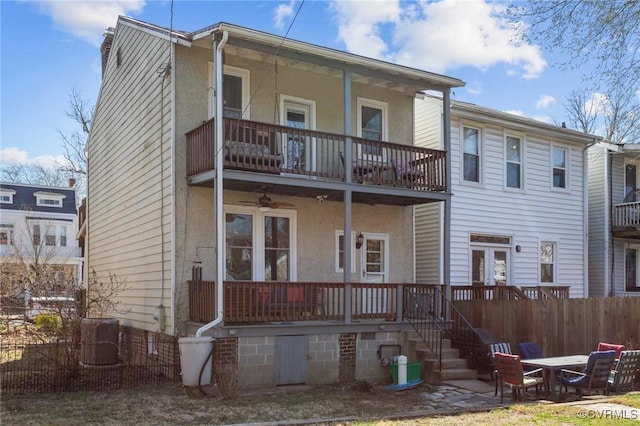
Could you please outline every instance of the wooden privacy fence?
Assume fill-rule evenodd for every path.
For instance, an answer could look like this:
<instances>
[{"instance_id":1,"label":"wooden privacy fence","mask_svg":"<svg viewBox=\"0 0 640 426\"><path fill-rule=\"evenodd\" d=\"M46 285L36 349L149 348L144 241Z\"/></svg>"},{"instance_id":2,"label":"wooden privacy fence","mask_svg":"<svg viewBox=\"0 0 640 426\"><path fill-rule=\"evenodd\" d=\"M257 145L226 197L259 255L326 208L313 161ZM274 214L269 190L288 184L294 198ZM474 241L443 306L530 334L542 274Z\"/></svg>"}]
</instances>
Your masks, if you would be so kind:
<instances>
[{"instance_id":1,"label":"wooden privacy fence","mask_svg":"<svg viewBox=\"0 0 640 426\"><path fill-rule=\"evenodd\" d=\"M629 349L640 349L640 297L609 297L604 298L570 299L512 300L459 300L452 303L468 319L472 326L491 330L495 339L502 342L509 342L516 352L518 342L536 341L542 348L545 356L556 356L574 354L586 354L597 348L598 342L606 342L623 344Z\"/></svg>"}]
</instances>

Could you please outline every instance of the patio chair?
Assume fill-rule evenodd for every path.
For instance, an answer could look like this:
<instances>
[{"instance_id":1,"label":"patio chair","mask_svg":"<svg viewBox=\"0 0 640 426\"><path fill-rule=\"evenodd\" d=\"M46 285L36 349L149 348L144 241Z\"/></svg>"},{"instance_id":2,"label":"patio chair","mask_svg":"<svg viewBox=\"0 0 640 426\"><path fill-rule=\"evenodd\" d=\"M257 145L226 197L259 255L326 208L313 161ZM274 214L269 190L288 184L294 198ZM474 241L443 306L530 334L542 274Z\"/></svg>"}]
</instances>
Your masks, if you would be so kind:
<instances>
[{"instance_id":1,"label":"patio chair","mask_svg":"<svg viewBox=\"0 0 640 426\"><path fill-rule=\"evenodd\" d=\"M560 383L566 387L571 387L575 389L581 400L583 389L588 392L601 390L608 396L608 380L611 373L611 369L615 361L615 350L608 351L594 351L590 353L586 366L583 372L578 372L566 369L562 369L559 378ZM561 392L560 399L562 399L562 386L559 392Z\"/></svg>"},{"instance_id":2,"label":"patio chair","mask_svg":"<svg viewBox=\"0 0 640 426\"><path fill-rule=\"evenodd\" d=\"M537 343L533 342L525 342L523 343L519 343L518 346L519 352L522 359L528 359L543 358L544 356L542 350Z\"/></svg>"},{"instance_id":3,"label":"patio chair","mask_svg":"<svg viewBox=\"0 0 640 426\"><path fill-rule=\"evenodd\" d=\"M498 371L500 386L500 392L501 404L504 400L504 385L511 387L513 400L522 400L522 393L531 387L535 387L537 397L539 393L539 385L545 384L542 375L542 369L538 369L527 372L524 372L519 355L511 355L498 352L494 354L496 366Z\"/></svg>"},{"instance_id":4,"label":"patio chair","mask_svg":"<svg viewBox=\"0 0 640 426\"><path fill-rule=\"evenodd\" d=\"M617 393L624 389L634 390L636 378L640 369L640 350L634 350L632 351L622 351L616 366L610 375L608 380L609 388L610 389Z\"/></svg>"},{"instance_id":5,"label":"patio chair","mask_svg":"<svg viewBox=\"0 0 640 426\"><path fill-rule=\"evenodd\" d=\"M608 343L603 342L599 342L598 344L597 351L602 351L615 350L616 354L616 359L619 359L622 351L623 351L627 348L624 345Z\"/></svg>"},{"instance_id":6,"label":"patio chair","mask_svg":"<svg viewBox=\"0 0 640 426\"><path fill-rule=\"evenodd\" d=\"M495 362L495 354L498 352L511 355L512 353L510 345L508 342L501 342L489 344L489 357L491 365L492 371L491 370L492 378L495 383L495 390L494 395L497 396L498 388L498 383L499 379L498 372Z\"/></svg>"}]
</instances>

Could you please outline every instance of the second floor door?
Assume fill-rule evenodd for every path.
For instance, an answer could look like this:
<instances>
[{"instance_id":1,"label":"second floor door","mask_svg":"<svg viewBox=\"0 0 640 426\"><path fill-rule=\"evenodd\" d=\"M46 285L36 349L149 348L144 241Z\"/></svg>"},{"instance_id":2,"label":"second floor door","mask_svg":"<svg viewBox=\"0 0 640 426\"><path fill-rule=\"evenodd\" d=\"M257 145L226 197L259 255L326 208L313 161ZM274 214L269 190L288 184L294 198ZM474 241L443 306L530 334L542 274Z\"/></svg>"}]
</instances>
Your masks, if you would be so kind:
<instances>
[{"instance_id":1,"label":"second floor door","mask_svg":"<svg viewBox=\"0 0 640 426\"><path fill-rule=\"evenodd\" d=\"M313 138L304 135L304 132L298 133L293 131L283 136L283 168L285 171L289 170L297 174L303 174L315 170L314 144ZM287 97L283 97L282 105L283 115L282 125L296 129L314 129L314 102L299 98Z\"/></svg>"}]
</instances>

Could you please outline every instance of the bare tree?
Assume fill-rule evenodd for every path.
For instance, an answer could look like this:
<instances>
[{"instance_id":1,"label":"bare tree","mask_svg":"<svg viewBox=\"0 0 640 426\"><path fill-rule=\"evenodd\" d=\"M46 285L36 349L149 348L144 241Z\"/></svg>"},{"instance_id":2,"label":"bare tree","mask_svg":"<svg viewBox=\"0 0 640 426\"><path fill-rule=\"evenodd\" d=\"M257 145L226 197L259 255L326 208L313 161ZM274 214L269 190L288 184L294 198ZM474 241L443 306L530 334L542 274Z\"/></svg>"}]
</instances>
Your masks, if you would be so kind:
<instances>
[{"instance_id":1,"label":"bare tree","mask_svg":"<svg viewBox=\"0 0 640 426\"><path fill-rule=\"evenodd\" d=\"M58 131L63 143L65 163L59 164L60 169L74 176L86 176L87 172L87 156L85 148L88 137L90 133L94 108L87 99L83 98L81 94L76 89L72 89L69 95L69 105L70 109L67 112L67 116L75 121L80 128L68 135Z\"/></svg>"},{"instance_id":2,"label":"bare tree","mask_svg":"<svg viewBox=\"0 0 640 426\"><path fill-rule=\"evenodd\" d=\"M560 66L573 69L589 64L595 71L586 77L595 81L607 80L609 85L613 84L622 76L625 81L637 80L640 75L640 2L633 0L612 0L604 1L582 0L531 0L527 2L518 2L510 10L514 23L519 25L520 33L524 38L553 50L564 52L567 59Z\"/></svg>"},{"instance_id":3,"label":"bare tree","mask_svg":"<svg viewBox=\"0 0 640 426\"><path fill-rule=\"evenodd\" d=\"M57 187L66 186L69 177L67 173L56 166L47 166L41 163L36 163L32 164L15 164L7 165L2 167L2 180L10 182L51 186Z\"/></svg>"}]
</instances>

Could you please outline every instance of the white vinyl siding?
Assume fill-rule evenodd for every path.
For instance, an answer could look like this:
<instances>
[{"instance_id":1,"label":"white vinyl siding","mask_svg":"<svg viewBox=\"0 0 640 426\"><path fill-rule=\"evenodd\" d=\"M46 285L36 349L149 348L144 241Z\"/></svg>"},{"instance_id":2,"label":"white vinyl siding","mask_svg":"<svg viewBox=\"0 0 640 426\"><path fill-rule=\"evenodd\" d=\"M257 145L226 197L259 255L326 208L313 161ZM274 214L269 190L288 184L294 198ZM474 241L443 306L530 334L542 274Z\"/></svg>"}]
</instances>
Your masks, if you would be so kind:
<instances>
[{"instance_id":1,"label":"white vinyl siding","mask_svg":"<svg viewBox=\"0 0 640 426\"><path fill-rule=\"evenodd\" d=\"M126 25L121 25L111 52L119 51L118 42L127 43L127 49L122 50L120 67L116 66L114 54L109 59L88 146L90 162L88 215L89 223L88 268L96 271L99 280L107 280L112 273L125 280L128 290L120 295L121 309L129 310L127 324L137 328L155 330L157 326L147 306L171 306L171 210L170 206L172 189L171 162L171 127L170 78L159 78L157 70L166 65L169 58L169 43ZM172 324L171 309L166 309L166 324Z\"/></svg>"},{"instance_id":2,"label":"white vinyl siding","mask_svg":"<svg viewBox=\"0 0 640 426\"><path fill-rule=\"evenodd\" d=\"M608 239L607 234L607 217L606 213L608 208L607 187L606 151L600 146L595 146L588 149L588 185L589 237L589 297L600 297L605 296L605 282L609 281L608 266L608 259L606 259L605 243Z\"/></svg>"}]
</instances>

